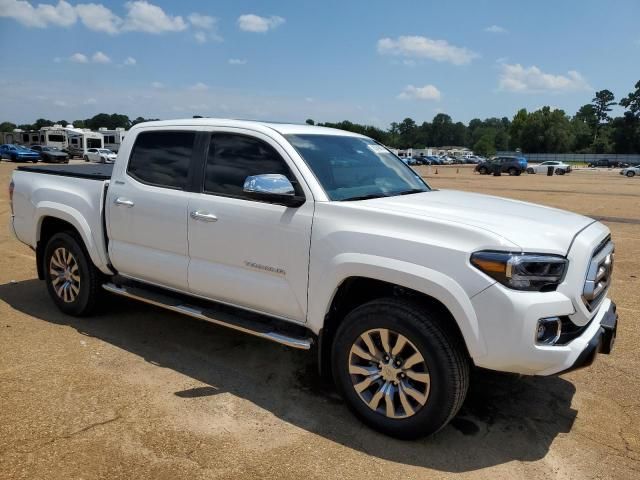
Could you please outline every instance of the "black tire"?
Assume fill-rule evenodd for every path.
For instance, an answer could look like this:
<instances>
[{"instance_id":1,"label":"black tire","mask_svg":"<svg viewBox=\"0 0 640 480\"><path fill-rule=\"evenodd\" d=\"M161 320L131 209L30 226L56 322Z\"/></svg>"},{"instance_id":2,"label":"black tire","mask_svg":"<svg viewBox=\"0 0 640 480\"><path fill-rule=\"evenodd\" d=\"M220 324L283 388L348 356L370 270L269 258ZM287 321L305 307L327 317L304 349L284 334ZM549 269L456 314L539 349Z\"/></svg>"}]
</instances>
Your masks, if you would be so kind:
<instances>
[{"instance_id":1,"label":"black tire","mask_svg":"<svg viewBox=\"0 0 640 480\"><path fill-rule=\"evenodd\" d=\"M515 176L519 175L520 171L517 169L513 167L510 167L507 172L509 176Z\"/></svg>"},{"instance_id":2,"label":"black tire","mask_svg":"<svg viewBox=\"0 0 640 480\"><path fill-rule=\"evenodd\" d=\"M560 168L558 168L555 170L555 174L558 175L563 175L565 174L565 170Z\"/></svg>"},{"instance_id":3,"label":"black tire","mask_svg":"<svg viewBox=\"0 0 640 480\"><path fill-rule=\"evenodd\" d=\"M85 162L89 162L89 159L87 155L85 155L84 154L83 159Z\"/></svg>"},{"instance_id":4,"label":"black tire","mask_svg":"<svg viewBox=\"0 0 640 480\"><path fill-rule=\"evenodd\" d=\"M529 168L526 170L528 174L535 174L535 170L533 168Z\"/></svg>"},{"instance_id":5,"label":"black tire","mask_svg":"<svg viewBox=\"0 0 640 480\"><path fill-rule=\"evenodd\" d=\"M11 155L11 160L12 162L16 162L17 160L17 156L14 154L15 155Z\"/></svg>"},{"instance_id":6,"label":"black tire","mask_svg":"<svg viewBox=\"0 0 640 480\"><path fill-rule=\"evenodd\" d=\"M478 170L478 172L482 175L484 175L488 173L488 171L486 167L480 167Z\"/></svg>"},{"instance_id":7,"label":"black tire","mask_svg":"<svg viewBox=\"0 0 640 480\"><path fill-rule=\"evenodd\" d=\"M634 176L635 176L635 172L633 171L627 171L625 175L630 178Z\"/></svg>"},{"instance_id":8,"label":"black tire","mask_svg":"<svg viewBox=\"0 0 640 480\"><path fill-rule=\"evenodd\" d=\"M462 341L443 327L436 319L436 314L420 303L408 299L384 298L366 303L350 312L338 328L332 348L332 373L338 389L355 415L370 427L390 436L403 439L412 439L432 434L444 427L458 412L467 393L469 381L469 362ZM409 416L402 418L392 418L369 407L356 391L349 368L351 359L351 348L363 333L375 329L387 329L406 338L425 360L430 380L427 392L426 403ZM408 376L399 381L415 384ZM392 386L395 390L394 397L399 399L398 386ZM372 383L372 389L379 388ZM374 361L373 368L378 368Z\"/></svg>"},{"instance_id":9,"label":"black tire","mask_svg":"<svg viewBox=\"0 0 640 480\"><path fill-rule=\"evenodd\" d=\"M44 255L44 265L45 279L48 292L57 307L64 313L75 316L85 316L90 314L95 307L101 294L102 275L92 262L82 242L74 232L62 232L53 235L46 245ZM70 301L63 299L64 294L58 294L54 285L56 277L53 273L52 268L58 269L52 258L59 249L70 252L77 267L76 271L72 270L79 279L75 299ZM55 286L60 286L60 278Z\"/></svg>"}]
</instances>

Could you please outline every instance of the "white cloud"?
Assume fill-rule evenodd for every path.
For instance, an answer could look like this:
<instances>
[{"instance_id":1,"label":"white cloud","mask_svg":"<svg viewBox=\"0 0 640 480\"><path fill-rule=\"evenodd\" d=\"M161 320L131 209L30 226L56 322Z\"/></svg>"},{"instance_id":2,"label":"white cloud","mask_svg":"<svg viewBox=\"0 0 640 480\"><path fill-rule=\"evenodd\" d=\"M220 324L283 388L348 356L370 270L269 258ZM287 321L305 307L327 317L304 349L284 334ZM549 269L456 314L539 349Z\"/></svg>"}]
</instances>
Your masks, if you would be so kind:
<instances>
[{"instance_id":1,"label":"white cloud","mask_svg":"<svg viewBox=\"0 0 640 480\"><path fill-rule=\"evenodd\" d=\"M193 13L188 16L189 22L196 28L204 30L209 30L213 29L217 22L217 20L215 17L204 15L197 13Z\"/></svg>"},{"instance_id":2,"label":"white cloud","mask_svg":"<svg viewBox=\"0 0 640 480\"><path fill-rule=\"evenodd\" d=\"M478 54L463 47L458 47L451 45L446 40L436 40L421 36L401 36L395 39L389 38L383 38L378 41L377 46L378 53L399 56L418 58L427 58L441 62L447 62L457 65L463 65L478 57Z\"/></svg>"},{"instance_id":3,"label":"white cloud","mask_svg":"<svg viewBox=\"0 0 640 480\"><path fill-rule=\"evenodd\" d=\"M81 53L75 53L69 57L69 61L76 63L88 63L88 59L87 56Z\"/></svg>"},{"instance_id":4,"label":"white cloud","mask_svg":"<svg viewBox=\"0 0 640 480\"><path fill-rule=\"evenodd\" d=\"M97 63L106 64L111 62L111 60L107 55L100 51L97 51L92 57L92 62Z\"/></svg>"},{"instance_id":5,"label":"white cloud","mask_svg":"<svg viewBox=\"0 0 640 480\"><path fill-rule=\"evenodd\" d=\"M136 59L130 56L126 58L123 63L126 66L135 66L137 63Z\"/></svg>"},{"instance_id":6,"label":"white cloud","mask_svg":"<svg viewBox=\"0 0 640 480\"><path fill-rule=\"evenodd\" d=\"M189 87L190 90L195 91L204 91L208 90L209 87L205 84L201 82L199 82Z\"/></svg>"},{"instance_id":7,"label":"white cloud","mask_svg":"<svg viewBox=\"0 0 640 480\"><path fill-rule=\"evenodd\" d=\"M122 19L116 15L108 8L101 4L88 3L90 4L78 4L76 7L76 11L82 23L90 30L112 34L117 34L122 23Z\"/></svg>"},{"instance_id":8,"label":"white cloud","mask_svg":"<svg viewBox=\"0 0 640 480\"><path fill-rule=\"evenodd\" d=\"M165 13L163 9L144 0L136 0L125 3L127 14L122 27L122 31L136 31L155 34L167 32L176 32L184 30L189 27L181 16L172 16Z\"/></svg>"},{"instance_id":9,"label":"white cloud","mask_svg":"<svg viewBox=\"0 0 640 480\"><path fill-rule=\"evenodd\" d=\"M199 31L194 34L194 37L197 42L201 44L205 43L207 39L207 36L205 32Z\"/></svg>"},{"instance_id":10,"label":"white cloud","mask_svg":"<svg viewBox=\"0 0 640 480\"><path fill-rule=\"evenodd\" d=\"M499 33L507 33L508 31L504 28L500 26L494 24L484 29L485 32L501 34Z\"/></svg>"},{"instance_id":11,"label":"white cloud","mask_svg":"<svg viewBox=\"0 0 640 480\"><path fill-rule=\"evenodd\" d=\"M286 22L285 19L279 16L262 17L254 14L245 14L238 17L237 23L240 29L244 31L258 33L263 33L276 28Z\"/></svg>"},{"instance_id":12,"label":"white cloud","mask_svg":"<svg viewBox=\"0 0 640 480\"><path fill-rule=\"evenodd\" d=\"M151 87L156 89L160 89L164 88L164 84L160 82L156 81L155 81L151 83Z\"/></svg>"},{"instance_id":13,"label":"white cloud","mask_svg":"<svg viewBox=\"0 0 640 480\"><path fill-rule=\"evenodd\" d=\"M412 85L408 85L397 97L398 99L405 100L440 100L441 96L441 92L433 85L426 85L422 87L416 87Z\"/></svg>"},{"instance_id":14,"label":"white cloud","mask_svg":"<svg viewBox=\"0 0 640 480\"><path fill-rule=\"evenodd\" d=\"M62 100L56 100L53 102L55 106L60 107L66 107L68 106L67 102L66 102Z\"/></svg>"},{"instance_id":15,"label":"white cloud","mask_svg":"<svg viewBox=\"0 0 640 480\"><path fill-rule=\"evenodd\" d=\"M500 89L514 92L533 93L542 93L547 92L556 93L574 91L593 90L584 77L578 72L573 70L569 70L566 75L556 75L542 72L537 66L524 67L519 64L501 64L502 69L499 80L499 85Z\"/></svg>"},{"instance_id":16,"label":"white cloud","mask_svg":"<svg viewBox=\"0 0 640 480\"><path fill-rule=\"evenodd\" d=\"M247 62L247 60L243 59L232 58L228 60L228 63L231 65L245 65Z\"/></svg>"},{"instance_id":17,"label":"white cloud","mask_svg":"<svg viewBox=\"0 0 640 480\"><path fill-rule=\"evenodd\" d=\"M64 0L60 0L56 5L46 4L38 4L37 7L33 7L30 2L22 0L0 0L0 17L5 17L12 18L22 24L29 27L45 28L50 25L66 27L73 25L77 19L77 15L73 6Z\"/></svg>"},{"instance_id":18,"label":"white cloud","mask_svg":"<svg viewBox=\"0 0 640 480\"><path fill-rule=\"evenodd\" d=\"M82 103L85 105L95 105L97 102L98 101L94 98L88 98Z\"/></svg>"}]
</instances>

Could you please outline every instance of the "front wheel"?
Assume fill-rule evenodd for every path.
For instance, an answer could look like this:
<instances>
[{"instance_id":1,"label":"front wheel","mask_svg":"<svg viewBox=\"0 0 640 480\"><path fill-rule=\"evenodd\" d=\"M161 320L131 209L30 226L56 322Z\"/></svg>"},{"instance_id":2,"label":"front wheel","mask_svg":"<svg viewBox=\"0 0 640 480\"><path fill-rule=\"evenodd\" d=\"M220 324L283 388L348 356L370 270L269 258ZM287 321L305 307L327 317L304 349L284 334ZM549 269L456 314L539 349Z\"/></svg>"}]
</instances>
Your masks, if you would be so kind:
<instances>
[{"instance_id":1,"label":"front wheel","mask_svg":"<svg viewBox=\"0 0 640 480\"><path fill-rule=\"evenodd\" d=\"M563 175L565 174L565 170L560 168L558 168L555 170L555 174L558 175Z\"/></svg>"},{"instance_id":2,"label":"front wheel","mask_svg":"<svg viewBox=\"0 0 640 480\"><path fill-rule=\"evenodd\" d=\"M49 294L59 309L65 313L76 316L84 316L89 314L95 306L101 292L100 287L101 274L93 264L77 236L68 232L54 234L45 247L44 261L45 277Z\"/></svg>"},{"instance_id":3,"label":"front wheel","mask_svg":"<svg viewBox=\"0 0 640 480\"><path fill-rule=\"evenodd\" d=\"M526 170L528 174L535 174L535 170L533 168L529 168Z\"/></svg>"},{"instance_id":4,"label":"front wheel","mask_svg":"<svg viewBox=\"0 0 640 480\"><path fill-rule=\"evenodd\" d=\"M335 382L350 408L364 423L381 432L397 438L410 439L432 434L444 427L457 413L466 395L469 379L469 363L460 341L440 324L426 306L406 299L384 298L364 304L348 314L336 333L332 351L332 370Z\"/></svg>"},{"instance_id":5,"label":"front wheel","mask_svg":"<svg viewBox=\"0 0 640 480\"><path fill-rule=\"evenodd\" d=\"M88 156L86 155L84 155L83 158L85 162L88 162L89 160Z\"/></svg>"},{"instance_id":6,"label":"front wheel","mask_svg":"<svg viewBox=\"0 0 640 480\"><path fill-rule=\"evenodd\" d=\"M482 167L478 169L478 172L482 175L487 174L488 172L487 168L486 167Z\"/></svg>"},{"instance_id":7,"label":"front wheel","mask_svg":"<svg viewBox=\"0 0 640 480\"><path fill-rule=\"evenodd\" d=\"M515 168L512 167L508 169L508 173L510 176L514 176L519 175L519 170L518 170Z\"/></svg>"},{"instance_id":8,"label":"front wheel","mask_svg":"<svg viewBox=\"0 0 640 480\"><path fill-rule=\"evenodd\" d=\"M635 176L635 172L633 171L628 171L627 173L626 171L626 176L630 178L634 176Z\"/></svg>"}]
</instances>

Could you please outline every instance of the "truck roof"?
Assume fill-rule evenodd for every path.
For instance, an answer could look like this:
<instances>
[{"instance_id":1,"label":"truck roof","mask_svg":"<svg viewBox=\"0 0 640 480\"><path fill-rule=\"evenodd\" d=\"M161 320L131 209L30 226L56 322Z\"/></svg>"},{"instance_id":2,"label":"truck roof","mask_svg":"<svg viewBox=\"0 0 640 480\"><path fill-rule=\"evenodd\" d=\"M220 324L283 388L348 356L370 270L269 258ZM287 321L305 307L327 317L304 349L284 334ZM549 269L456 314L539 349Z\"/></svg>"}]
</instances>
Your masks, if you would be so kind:
<instances>
[{"instance_id":1,"label":"truck roof","mask_svg":"<svg viewBox=\"0 0 640 480\"><path fill-rule=\"evenodd\" d=\"M142 128L182 126L201 126L224 127L234 127L245 128L260 131L273 130L283 135L292 134L314 134L364 137L363 135L338 129L305 124L284 123L250 120L244 120L217 118L190 118L188 119L182 119L154 121L140 123L133 126L131 130Z\"/></svg>"}]
</instances>

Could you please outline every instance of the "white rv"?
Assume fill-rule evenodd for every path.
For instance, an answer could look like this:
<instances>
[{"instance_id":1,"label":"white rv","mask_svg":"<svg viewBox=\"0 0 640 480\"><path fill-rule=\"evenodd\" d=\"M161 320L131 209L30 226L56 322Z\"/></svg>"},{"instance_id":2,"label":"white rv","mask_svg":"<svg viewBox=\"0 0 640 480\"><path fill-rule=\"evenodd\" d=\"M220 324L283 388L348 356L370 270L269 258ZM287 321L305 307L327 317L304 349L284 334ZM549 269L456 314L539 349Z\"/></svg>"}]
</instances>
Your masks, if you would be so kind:
<instances>
[{"instance_id":1,"label":"white rv","mask_svg":"<svg viewBox=\"0 0 640 480\"><path fill-rule=\"evenodd\" d=\"M67 150L69 146L67 130L61 125L56 124L50 127L43 127L40 131L40 144L44 146L55 147L61 150Z\"/></svg>"},{"instance_id":2,"label":"white rv","mask_svg":"<svg viewBox=\"0 0 640 480\"><path fill-rule=\"evenodd\" d=\"M27 131L19 129L14 129L13 134L14 143L18 145L30 146L40 143L40 135L39 131L35 130L31 130Z\"/></svg>"},{"instance_id":3,"label":"white rv","mask_svg":"<svg viewBox=\"0 0 640 480\"><path fill-rule=\"evenodd\" d=\"M119 127L114 130L111 130L104 127L100 127L99 131L103 136L104 148L109 149L112 151L117 153L120 147L120 145L124 139L126 131L124 128Z\"/></svg>"},{"instance_id":4,"label":"white rv","mask_svg":"<svg viewBox=\"0 0 640 480\"><path fill-rule=\"evenodd\" d=\"M68 137L68 148L67 150L71 157L76 156L85 157L88 149L91 148L103 148L104 144L102 133L92 131L88 129L79 129L66 127L65 129Z\"/></svg>"}]
</instances>

